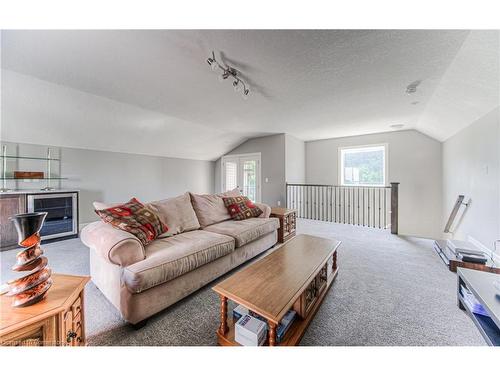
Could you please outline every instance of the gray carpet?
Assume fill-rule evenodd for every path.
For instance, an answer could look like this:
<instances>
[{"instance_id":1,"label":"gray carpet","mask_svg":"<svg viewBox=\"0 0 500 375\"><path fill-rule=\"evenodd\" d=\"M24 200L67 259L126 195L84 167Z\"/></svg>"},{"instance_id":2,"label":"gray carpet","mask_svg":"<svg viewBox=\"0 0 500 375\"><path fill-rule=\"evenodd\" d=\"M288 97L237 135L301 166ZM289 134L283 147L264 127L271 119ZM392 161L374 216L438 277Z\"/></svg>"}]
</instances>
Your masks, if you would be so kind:
<instances>
[{"instance_id":1,"label":"gray carpet","mask_svg":"<svg viewBox=\"0 0 500 375\"><path fill-rule=\"evenodd\" d=\"M299 220L298 232L339 239L343 242L339 250L339 275L309 327L302 341L301 345L335 345L340 346L387 345L486 345L470 319L456 305L456 275L448 271L432 249L432 240L393 236L384 231L309 220ZM86 317L88 345L216 345L215 334L218 323L218 298L210 288L216 281L150 319L147 326L137 331L122 321L119 314L91 282L86 289ZM55 272L75 274L89 274L88 249L77 239L43 245L49 260L49 265ZM9 268L14 262L16 251L0 252L2 283L16 275Z\"/></svg>"}]
</instances>

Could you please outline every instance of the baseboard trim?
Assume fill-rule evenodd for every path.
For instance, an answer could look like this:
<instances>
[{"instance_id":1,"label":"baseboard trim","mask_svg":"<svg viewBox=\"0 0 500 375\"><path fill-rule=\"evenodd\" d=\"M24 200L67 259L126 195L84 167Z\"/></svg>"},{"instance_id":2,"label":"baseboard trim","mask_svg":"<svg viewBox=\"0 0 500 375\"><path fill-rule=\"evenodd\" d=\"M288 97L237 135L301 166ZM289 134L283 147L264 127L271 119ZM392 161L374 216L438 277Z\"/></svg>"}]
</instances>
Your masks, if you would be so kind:
<instances>
[{"instance_id":1,"label":"baseboard trim","mask_svg":"<svg viewBox=\"0 0 500 375\"><path fill-rule=\"evenodd\" d=\"M468 237L467 235L467 240L473 244L490 257L495 262L496 262L500 263L500 254L496 254L490 249L479 241L477 240L473 237L469 235Z\"/></svg>"}]
</instances>

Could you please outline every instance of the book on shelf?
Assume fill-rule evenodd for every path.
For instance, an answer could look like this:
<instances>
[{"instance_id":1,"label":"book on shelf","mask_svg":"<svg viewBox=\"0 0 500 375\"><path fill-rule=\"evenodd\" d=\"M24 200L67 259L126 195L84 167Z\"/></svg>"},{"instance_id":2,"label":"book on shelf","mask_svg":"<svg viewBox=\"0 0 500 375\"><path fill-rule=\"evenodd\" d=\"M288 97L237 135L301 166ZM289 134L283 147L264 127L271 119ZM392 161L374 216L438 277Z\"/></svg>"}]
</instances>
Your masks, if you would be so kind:
<instances>
[{"instance_id":1,"label":"book on shelf","mask_svg":"<svg viewBox=\"0 0 500 375\"><path fill-rule=\"evenodd\" d=\"M260 346L264 344L266 340L267 336L267 325L262 321L252 316L245 314L236 322L235 327L235 341L244 346Z\"/></svg>"},{"instance_id":2,"label":"book on shelf","mask_svg":"<svg viewBox=\"0 0 500 375\"><path fill-rule=\"evenodd\" d=\"M286 333L296 318L297 314L295 310L289 310L282 319L279 324L276 331L276 340L279 344L284 337ZM269 329L268 324L266 319L258 314L248 309L241 305L237 305L233 310L233 317L235 321L239 320L243 316L247 314L248 315L261 321L266 325L266 329Z\"/></svg>"},{"instance_id":3,"label":"book on shelf","mask_svg":"<svg viewBox=\"0 0 500 375\"><path fill-rule=\"evenodd\" d=\"M238 321L243 315L249 314L249 310L243 306L241 305L237 305L233 310L233 317L234 321Z\"/></svg>"},{"instance_id":4,"label":"book on shelf","mask_svg":"<svg viewBox=\"0 0 500 375\"><path fill-rule=\"evenodd\" d=\"M296 311L292 310L289 310L285 315L280 322L278 326L276 335L277 337L277 342L281 342L285 335L288 330L294 321L297 315Z\"/></svg>"}]
</instances>

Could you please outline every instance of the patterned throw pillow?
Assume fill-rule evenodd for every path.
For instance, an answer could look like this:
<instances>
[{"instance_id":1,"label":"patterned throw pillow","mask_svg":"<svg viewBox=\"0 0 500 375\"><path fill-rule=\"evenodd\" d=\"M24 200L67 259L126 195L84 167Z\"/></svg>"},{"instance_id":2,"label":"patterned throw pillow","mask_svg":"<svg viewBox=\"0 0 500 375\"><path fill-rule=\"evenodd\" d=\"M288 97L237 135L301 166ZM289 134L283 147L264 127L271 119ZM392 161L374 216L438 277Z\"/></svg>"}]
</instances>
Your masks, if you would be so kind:
<instances>
[{"instance_id":1,"label":"patterned throw pillow","mask_svg":"<svg viewBox=\"0 0 500 375\"><path fill-rule=\"evenodd\" d=\"M128 202L121 205L95 211L101 218L104 222L108 223L114 227L128 232L137 237L143 245L147 245L168 230L167 226L162 222L156 214L145 206L134 197Z\"/></svg>"},{"instance_id":2,"label":"patterned throw pillow","mask_svg":"<svg viewBox=\"0 0 500 375\"><path fill-rule=\"evenodd\" d=\"M261 209L257 207L254 203L245 196L238 196L236 197L222 197L224 204L228 211L228 212L232 219L237 220L242 220L254 217L258 217L263 213Z\"/></svg>"}]
</instances>

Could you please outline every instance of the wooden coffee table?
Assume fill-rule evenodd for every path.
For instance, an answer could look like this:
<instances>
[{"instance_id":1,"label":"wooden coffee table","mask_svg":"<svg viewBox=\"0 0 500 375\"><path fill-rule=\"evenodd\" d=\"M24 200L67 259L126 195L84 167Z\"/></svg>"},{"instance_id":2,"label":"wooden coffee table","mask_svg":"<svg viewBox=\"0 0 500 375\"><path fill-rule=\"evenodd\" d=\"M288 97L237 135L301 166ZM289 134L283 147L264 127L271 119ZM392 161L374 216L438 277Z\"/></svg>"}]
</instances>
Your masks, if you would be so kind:
<instances>
[{"instance_id":1,"label":"wooden coffee table","mask_svg":"<svg viewBox=\"0 0 500 375\"><path fill-rule=\"evenodd\" d=\"M212 289L220 295L220 325L217 333L219 345L228 346L239 345L235 340L235 331L233 319L227 317L227 304L228 298L267 319L269 329L266 344L271 346L278 345L289 346L298 345L307 327L318 309L338 272L337 259L337 249L342 242L308 235L298 235L272 253L226 279ZM276 328L283 317L291 308L297 312L297 317L279 344L276 339Z\"/></svg>"}]
</instances>

